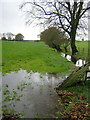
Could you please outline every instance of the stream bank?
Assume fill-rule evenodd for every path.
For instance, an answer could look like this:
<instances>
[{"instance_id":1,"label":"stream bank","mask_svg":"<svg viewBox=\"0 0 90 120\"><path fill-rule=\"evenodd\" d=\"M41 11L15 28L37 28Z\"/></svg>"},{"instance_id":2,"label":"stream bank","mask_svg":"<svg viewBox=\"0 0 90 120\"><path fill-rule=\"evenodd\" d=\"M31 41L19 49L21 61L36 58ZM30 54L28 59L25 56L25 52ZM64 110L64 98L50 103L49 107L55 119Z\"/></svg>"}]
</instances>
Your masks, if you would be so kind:
<instances>
[{"instance_id":1,"label":"stream bank","mask_svg":"<svg viewBox=\"0 0 90 120\"><path fill-rule=\"evenodd\" d=\"M67 77L61 85L60 83L57 87L56 85L56 90L58 94L58 95L62 97L65 104L65 108L61 118L66 119L78 119L89 120L90 118L90 103L89 98L90 98L89 94L90 86L90 72L89 68L90 62L89 62L85 64L81 67L80 67L75 71L70 74L71 75ZM85 73L88 71L88 74Z\"/></svg>"},{"instance_id":2,"label":"stream bank","mask_svg":"<svg viewBox=\"0 0 90 120\"><path fill-rule=\"evenodd\" d=\"M90 86L90 80L82 82L76 84L76 85L66 88L62 89L63 90L56 89L57 92L60 97L61 97L64 104L64 112L60 113L60 112L56 114L61 114L61 118L65 120L69 119L72 120L79 120L77 119L84 120L90 120L90 102L89 98L90 98L89 94Z\"/></svg>"}]
</instances>

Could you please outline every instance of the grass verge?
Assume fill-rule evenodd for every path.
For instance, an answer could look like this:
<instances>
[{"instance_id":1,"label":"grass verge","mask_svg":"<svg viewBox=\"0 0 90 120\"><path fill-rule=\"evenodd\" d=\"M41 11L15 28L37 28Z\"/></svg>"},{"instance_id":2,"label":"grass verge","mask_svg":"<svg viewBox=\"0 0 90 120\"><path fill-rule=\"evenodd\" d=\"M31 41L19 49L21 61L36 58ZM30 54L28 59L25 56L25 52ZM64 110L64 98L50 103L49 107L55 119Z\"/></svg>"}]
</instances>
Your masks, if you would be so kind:
<instances>
[{"instance_id":1,"label":"grass verge","mask_svg":"<svg viewBox=\"0 0 90 120\"><path fill-rule=\"evenodd\" d=\"M89 98L90 83L90 80L86 80L88 81L82 81L70 87L64 88L64 90L67 90L74 93L75 94L77 94L77 96L82 96L87 100L85 101L89 101L90 96Z\"/></svg>"},{"instance_id":2,"label":"grass verge","mask_svg":"<svg viewBox=\"0 0 90 120\"><path fill-rule=\"evenodd\" d=\"M90 97L89 93L90 87L90 80L86 80L88 81L82 81L70 87L65 88L61 90L57 90L58 95L60 95L62 99L62 103L64 103L64 111L62 112L59 111L55 114L58 116L62 116L63 119L79 119L86 120L90 120Z\"/></svg>"}]
</instances>

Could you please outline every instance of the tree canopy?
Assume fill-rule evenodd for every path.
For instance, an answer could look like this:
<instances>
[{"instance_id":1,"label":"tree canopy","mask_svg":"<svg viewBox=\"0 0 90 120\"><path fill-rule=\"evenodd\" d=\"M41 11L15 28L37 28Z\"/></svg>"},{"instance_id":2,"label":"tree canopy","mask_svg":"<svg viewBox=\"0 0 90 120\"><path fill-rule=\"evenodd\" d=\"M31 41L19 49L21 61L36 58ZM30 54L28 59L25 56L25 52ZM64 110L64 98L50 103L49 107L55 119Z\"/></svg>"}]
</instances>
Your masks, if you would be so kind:
<instances>
[{"instance_id":1,"label":"tree canopy","mask_svg":"<svg viewBox=\"0 0 90 120\"><path fill-rule=\"evenodd\" d=\"M69 42L69 41L66 35L65 36L65 32L62 31L55 27L51 27L47 29L42 32L41 32L40 36L40 40L43 41L48 45L53 48L57 49L57 51L61 51L61 47L60 49L61 45L65 44L66 47L67 45Z\"/></svg>"},{"instance_id":2,"label":"tree canopy","mask_svg":"<svg viewBox=\"0 0 90 120\"><path fill-rule=\"evenodd\" d=\"M15 40L20 40L20 41L24 39L24 36L20 33L19 33L15 36Z\"/></svg>"},{"instance_id":3,"label":"tree canopy","mask_svg":"<svg viewBox=\"0 0 90 120\"><path fill-rule=\"evenodd\" d=\"M6 37L1 37L1 40L7 40Z\"/></svg>"},{"instance_id":4,"label":"tree canopy","mask_svg":"<svg viewBox=\"0 0 90 120\"><path fill-rule=\"evenodd\" d=\"M24 13L26 10L27 19L26 23L30 24L34 21L39 22L39 24L46 26L59 26L57 27L61 28L67 33L71 40L70 44L71 44L72 55L74 55L77 51L78 53L77 47L76 49L75 41L77 33L77 30L81 28L85 29L86 27L86 22L85 18L88 17L88 14L86 14L86 11L90 9L90 5L84 4L86 3L82 0L72 0L72 2L71 2L68 0L64 1L60 0L49 0L51 1L43 0L45 1L41 0L32 0L32 2L28 1L29 2L24 2L21 6L20 8L23 10L24 8Z\"/></svg>"},{"instance_id":5,"label":"tree canopy","mask_svg":"<svg viewBox=\"0 0 90 120\"><path fill-rule=\"evenodd\" d=\"M13 33L9 32L5 33L0 34L1 38L7 38L4 40L13 40L13 39L15 35Z\"/></svg>"}]
</instances>

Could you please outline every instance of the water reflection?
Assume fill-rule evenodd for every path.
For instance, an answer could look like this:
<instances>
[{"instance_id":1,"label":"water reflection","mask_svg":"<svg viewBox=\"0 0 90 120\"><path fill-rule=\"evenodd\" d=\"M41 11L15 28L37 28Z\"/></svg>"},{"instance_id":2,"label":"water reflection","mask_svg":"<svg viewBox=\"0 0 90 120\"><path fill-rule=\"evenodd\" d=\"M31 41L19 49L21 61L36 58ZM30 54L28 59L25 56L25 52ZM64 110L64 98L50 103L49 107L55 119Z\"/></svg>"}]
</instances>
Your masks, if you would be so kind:
<instances>
[{"instance_id":1,"label":"water reflection","mask_svg":"<svg viewBox=\"0 0 90 120\"><path fill-rule=\"evenodd\" d=\"M76 62L76 66L80 66L80 67L86 63L85 60L80 59Z\"/></svg>"},{"instance_id":2,"label":"water reflection","mask_svg":"<svg viewBox=\"0 0 90 120\"><path fill-rule=\"evenodd\" d=\"M67 60L72 61L75 65L80 67L86 63L85 60L75 58L74 56L66 55L68 54L61 53L61 56L66 58Z\"/></svg>"},{"instance_id":3,"label":"water reflection","mask_svg":"<svg viewBox=\"0 0 90 120\"><path fill-rule=\"evenodd\" d=\"M67 60L71 61L71 56L63 53L61 53L61 56L67 58Z\"/></svg>"},{"instance_id":4,"label":"water reflection","mask_svg":"<svg viewBox=\"0 0 90 120\"><path fill-rule=\"evenodd\" d=\"M42 117L46 117L49 118L53 117L55 112L56 112L56 105L58 105L58 99L60 99L57 94L55 90L54 89L58 83L63 82L63 81L60 76L59 76L56 74L47 74L43 75L37 72L35 73L32 72L28 73L24 69L23 71L22 69L17 72L7 73L4 77L3 75L2 82L3 86L5 85L9 85L8 86L9 91L15 91L19 94L16 95L22 95L22 97L20 97L20 101L16 102L14 108L17 112L21 112L24 113L26 118L33 118L37 115L42 118ZM3 94L3 100L4 101L5 97ZM5 90L4 87L3 87L3 91ZM3 106L5 103L3 102ZM60 108L59 109L60 111Z\"/></svg>"}]
</instances>

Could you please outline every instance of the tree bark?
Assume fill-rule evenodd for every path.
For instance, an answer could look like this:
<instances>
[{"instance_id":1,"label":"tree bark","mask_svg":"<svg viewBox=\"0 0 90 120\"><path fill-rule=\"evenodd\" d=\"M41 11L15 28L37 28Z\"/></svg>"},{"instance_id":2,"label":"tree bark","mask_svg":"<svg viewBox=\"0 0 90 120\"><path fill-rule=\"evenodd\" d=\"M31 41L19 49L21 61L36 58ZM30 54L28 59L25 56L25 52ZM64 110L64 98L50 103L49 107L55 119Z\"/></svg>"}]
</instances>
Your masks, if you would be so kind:
<instances>
[{"instance_id":1,"label":"tree bark","mask_svg":"<svg viewBox=\"0 0 90 120\"><path fill-rule=\"evenodd\" d=\"M68 52L67 47L66 45L64 48L65 52Z\"/></svg>"},{"instance_id":2,"label":"tree bark","mask_svg":"<svg viewBox=\"0 0 90 120\"><path fill-rule=\"evenodd\" d=\"M78 51L75 44L75 39L71 39L71 43L72 55L75 55Z\"/></svg>"},{"instance_id":3,"label":"tree bark","mask_svg":"<svg viewBox=\"0 0 90 120\"><path fill-rule=\"evenodd\" d=\"M71 59L71 60L75 65L78 59L74 56L72 54Z\"/></svg>"},{"instance_id":4,"label":"tree bark","mask_svg":"<svg viewBox=\"0 0 90 120\"><path fill-rule=\"evenodd\" d=\"M71 45L72 55L75 55L78 51L75 44L76 31L75 27L73 30L72 28L70 35L71 41Z\"/></svg>"}]
</instances>

